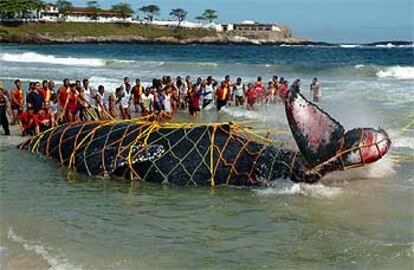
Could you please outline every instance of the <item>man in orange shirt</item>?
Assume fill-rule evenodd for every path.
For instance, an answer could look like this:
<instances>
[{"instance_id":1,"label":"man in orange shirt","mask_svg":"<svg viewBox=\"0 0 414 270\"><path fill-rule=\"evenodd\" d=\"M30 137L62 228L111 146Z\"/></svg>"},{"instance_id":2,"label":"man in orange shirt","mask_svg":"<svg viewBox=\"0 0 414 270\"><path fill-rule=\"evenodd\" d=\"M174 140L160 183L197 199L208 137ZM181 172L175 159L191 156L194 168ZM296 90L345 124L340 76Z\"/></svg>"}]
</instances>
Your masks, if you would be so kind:
<instances>
[{"instance_id":1,"label":"man in orange shirt","mask_svg":"<svg viewBox=\"0 0 414 270\"><path fill-rule=\"evenodd\" d=\"M14 83L15 83L15 87L10 91L11 99L11 105L13 117L12 122L11 124L14 125L18 124L19 120L19 116L23 111L24 101L25 97L24 92L21 85L21 81L17 79Z\"/></svg>"},{"instance_id":2,"label":"man in orange shirt","mask_svg":"<svg viewBox=\"0 0 414 270\"><path fill-rule=\"evenodd\" d=\"M58 121L62 120L67 121L65 113L66 109L65 106L70 90L70 83L69 79L64 79L63 82L63 86L59 88L57 95L58 95L58 99L60 116L58 119ZM64 117L64 119L61 118Z\"/></svg>"},{"instance_id":3,"label":"man in orange shirt","mask_svg":"<svg viewBox=\"0 0 414 270\"><path fill-rule=\"evenodd\" d=\"M230 98L230 88L227 84L226 81L222 81L224 82L221 82L221 86L218 89L216 93L217 101L217 111L220 111L222 107L226 106L228 101Z\"/></svg>"}]
</instances>

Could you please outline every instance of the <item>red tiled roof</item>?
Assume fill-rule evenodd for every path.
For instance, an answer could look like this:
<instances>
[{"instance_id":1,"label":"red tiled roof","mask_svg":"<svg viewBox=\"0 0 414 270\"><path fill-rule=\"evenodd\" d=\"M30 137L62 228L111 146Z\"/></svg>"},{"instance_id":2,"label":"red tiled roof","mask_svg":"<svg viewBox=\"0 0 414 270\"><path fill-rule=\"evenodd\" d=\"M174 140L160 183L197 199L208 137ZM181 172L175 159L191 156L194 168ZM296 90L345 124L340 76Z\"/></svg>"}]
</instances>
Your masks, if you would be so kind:
<instances>
[{"instance_id":1,"label":"red tiled roof","mask_svg":"<svg viewBox=\"0 0 414 270\"><path fill-rule=\"evenodd\" d=\"M68 9L67 14L89 14L106 15L121 16L122 14L118 12L114 12L110 10L94 10L87 7L72 7Z\"/></svg>"}]
</instances>

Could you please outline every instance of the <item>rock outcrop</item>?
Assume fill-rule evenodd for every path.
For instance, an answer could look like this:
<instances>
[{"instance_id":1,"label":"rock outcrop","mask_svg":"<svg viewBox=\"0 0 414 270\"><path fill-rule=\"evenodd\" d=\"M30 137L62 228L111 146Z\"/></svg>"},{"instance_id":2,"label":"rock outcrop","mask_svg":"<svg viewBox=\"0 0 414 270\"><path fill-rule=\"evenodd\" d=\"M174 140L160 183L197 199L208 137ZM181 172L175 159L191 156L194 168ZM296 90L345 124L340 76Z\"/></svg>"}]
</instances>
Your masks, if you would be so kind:
<instances>
[{"instance_id":1,"label":"rock outcrop","mask_svg":"<svg viewBox=\"0 0 414 270\"><path fill-rule=\"evenodd\" d=\"M33 35L16 36L12 35L5 35L0 33L0 43L27 43L40 44L59 43L63 44L72 43L145 43L168 44L300 44L304 43L309 44L311 41L307 39L291 37L278 39L262 39L247 37L245 36L217 34L216 36L194 37L181 39L173 36L164 36L151 39L146 37L131 35L120 35L92 36L69 36L64 38L54 37L39 34Z\"/></svg>"}]
</instances>

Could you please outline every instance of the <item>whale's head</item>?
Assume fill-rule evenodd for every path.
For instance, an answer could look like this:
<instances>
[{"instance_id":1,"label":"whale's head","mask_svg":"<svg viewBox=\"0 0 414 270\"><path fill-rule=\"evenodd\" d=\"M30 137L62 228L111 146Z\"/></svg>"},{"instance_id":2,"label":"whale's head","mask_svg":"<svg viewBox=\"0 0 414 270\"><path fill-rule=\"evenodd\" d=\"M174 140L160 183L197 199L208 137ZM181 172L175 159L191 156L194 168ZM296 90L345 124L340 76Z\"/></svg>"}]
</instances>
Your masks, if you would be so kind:
<instances>
[{"instance_id":1,"label":"whale's head","mask_svg":"<svg viewBox=\"0 0 414 270\"><path fill-rule=\"evenodd\" d=\"M363 128L356 129L353 129L346 132L340 146L339 152L340 156L341 164L344 169L363 166L374 162L386 155L391 145L391 141L387 133L383 129Z\"/></svg>"}]
</instances>

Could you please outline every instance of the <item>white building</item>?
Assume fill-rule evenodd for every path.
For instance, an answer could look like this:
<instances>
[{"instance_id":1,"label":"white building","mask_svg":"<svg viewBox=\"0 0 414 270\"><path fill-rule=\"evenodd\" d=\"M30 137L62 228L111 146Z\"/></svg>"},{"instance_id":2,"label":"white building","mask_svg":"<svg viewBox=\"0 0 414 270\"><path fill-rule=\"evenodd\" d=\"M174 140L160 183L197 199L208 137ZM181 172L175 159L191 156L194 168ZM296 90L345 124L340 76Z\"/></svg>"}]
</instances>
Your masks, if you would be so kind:
<instances>
[{"instance_id":1,"label":"white building","mask_svg":"<svg viewBox=\"0 0 414 270\"><path fill-rule=\"evenodd\" d=\"M40 19L46 21L56 21L59 19L60 15L60 13L58 7L55 5L50 3L46 3L44 8L41 12L40 15Z\"/></svg>"},{"instance_id":2,"label":"white building","mask_svg":"<svg viewBox=\"0 0 414 270\"><path fill-rule=\"evenodd\" d=\"M120 13L109 10L93 10L88 8L78 7L73 7L68 10L65 14L61 14L65 21L70 22L92 22L90 21L105 23L132 21L131 14L126 14L124 15Z\"/></svg>"},{"instance_id":3,"label":"white building","mask_svg":"<svg viewBox=\"0 0 414 270\"><path fill-rule=\"evenodd\" d=\"M281 32L281 31L280 27L276 24L270 24L258 23L254 21L248 20L247 20L240 23L234 24L224 24L220 25L215 29L219 32L228 32L232 31L245 32Z\"/></svg>"},{"instance_id":4,"label":"white building","mask_svg":"<svg viewBox=\"0 0 414 270\"><path fill-rule=\"evenodd\" d=\"M94 10L89 8L83 7L70 7L67 11L63 12L59 10L57 6L51 3L47 3L42 10L28 12L23 14L14 14L14 17L10 17L10 14L0 14L0 20L7 22L57 22L61 21L72 22L98 22L103 23L126 22L132 22L132 14L122 14L118 12L114 12L110 10Z\"/></svg>"}]
</instances>

